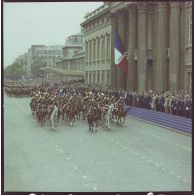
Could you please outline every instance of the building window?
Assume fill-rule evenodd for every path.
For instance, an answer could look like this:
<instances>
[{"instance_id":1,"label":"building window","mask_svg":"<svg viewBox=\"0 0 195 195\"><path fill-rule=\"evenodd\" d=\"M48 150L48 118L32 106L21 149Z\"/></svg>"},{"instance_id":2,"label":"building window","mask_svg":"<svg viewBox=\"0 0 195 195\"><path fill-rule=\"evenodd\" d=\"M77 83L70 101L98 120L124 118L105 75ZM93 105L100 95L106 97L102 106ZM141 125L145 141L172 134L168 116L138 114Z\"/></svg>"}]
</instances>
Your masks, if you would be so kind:
<instances>
[{"instance_id":1,"label":"building window","mask_svg":"<svg viewBox=\"0 0 195 195\"><path fill-rule=\"evenodd\" d=\"M189 17L189 44L191 47L192 43L192 14L190 14Z\"/></svg>"}]
</instances>

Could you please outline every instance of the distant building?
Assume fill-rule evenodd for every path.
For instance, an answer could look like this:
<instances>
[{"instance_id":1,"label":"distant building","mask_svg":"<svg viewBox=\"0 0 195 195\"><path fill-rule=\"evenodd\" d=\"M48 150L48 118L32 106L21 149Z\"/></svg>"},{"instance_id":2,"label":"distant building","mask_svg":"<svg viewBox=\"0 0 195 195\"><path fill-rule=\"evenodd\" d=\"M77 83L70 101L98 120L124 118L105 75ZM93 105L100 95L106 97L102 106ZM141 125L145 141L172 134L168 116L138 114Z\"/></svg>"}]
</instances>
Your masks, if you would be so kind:
<instances>
[{"instance_id":1,"label":"distant building","mask_svg":"<svg viewBox=\"0 0 195 195\"><path fill-rule=\"evenodd\" d=\"M48 67L55 67L56 65L56 61L60 59L61 57L62 59L62 47L64 46L59 45L56 45L52 46L47 46L41 47L37 47L34 52L34 56L33 56L34 58L38 57L39 59L44 61L46 62Z\"/></svg>"},{"instance_id":2,"label":"distant building","mask_svg":"<svg viewBox=\"0 0 195 195\"><path fill-rule=\"evenodd\" d=\"M66 40L65 45L62 49L63 51L63 58L60 60L56 62L56 69L60 70L62 70L61 72L62 74L59 73L60 80L61 79L67 80L80 79L84 79L84 58L85 54L83 42L83 34L81 31L80 33L73 35L69 36ZM75 75L74 73L75 71Z\"/></svg>"},{"instance_id":3,"label":"distant building","mask_svg":"<svg viewBox=\"0 0 195 195\"><path fill-rule=\"evenodd\" d=\"M27 64L28 68L27 77L29 78L33 78L34 76L32 74L32 70L31 72L32 68L33 64L34 66L36 56L36 52L39 48L43 48L46 46L44 45L31 45L31 46L28 50Z\"/></svg>"}]
</instances>

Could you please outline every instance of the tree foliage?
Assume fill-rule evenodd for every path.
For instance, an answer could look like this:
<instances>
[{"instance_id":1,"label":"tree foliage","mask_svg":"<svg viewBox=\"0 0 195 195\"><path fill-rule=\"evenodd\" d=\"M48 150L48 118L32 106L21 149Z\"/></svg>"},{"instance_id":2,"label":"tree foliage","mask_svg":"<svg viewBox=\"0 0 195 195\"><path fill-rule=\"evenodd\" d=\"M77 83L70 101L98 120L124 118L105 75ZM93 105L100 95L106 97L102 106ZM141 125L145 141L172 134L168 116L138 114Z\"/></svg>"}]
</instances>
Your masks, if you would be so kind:
<instances>
[{"instance_id":1,"label":"tree foliage","mask_svg":"<svg viewBox=\"0 0 195 195\"><path fill-rule=\"evenodd\" d=\"M23 65L18 63L13 63L13 64L5 68L4 73L4 77L9 79L16 80L21 79L23 74L24 75L25 75L25 71L23 69Z\"/></svg>"},{"instance_id":2,"label":"tree foliage","mask_svg":"<svg viewBox=\"0 0 195 195\"><path fill-rule=\"evenodd\" d=\"M39 69L47 66L47 62L43 60L38 57L36 57L33 61L33 63L31 67L31 73L32 73L34 78L40 78L42 73L41 69Z\"/></svg>"}]
</instances>

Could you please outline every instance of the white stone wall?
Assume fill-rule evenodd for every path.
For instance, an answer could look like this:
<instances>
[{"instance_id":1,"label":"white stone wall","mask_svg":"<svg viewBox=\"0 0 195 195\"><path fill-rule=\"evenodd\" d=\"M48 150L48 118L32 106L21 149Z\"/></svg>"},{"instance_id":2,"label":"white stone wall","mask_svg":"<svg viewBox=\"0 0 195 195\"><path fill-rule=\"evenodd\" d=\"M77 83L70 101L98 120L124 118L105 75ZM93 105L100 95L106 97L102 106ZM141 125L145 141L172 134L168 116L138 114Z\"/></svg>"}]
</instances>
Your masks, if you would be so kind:
<instances>
[{"instance_id":1,"label":"white stone wall","mask_svg":"<svg viewBox=\"0 0 195 195\"><path fill-rule=\"evenodd\" d=\"M110 85L110 78L111 56L111 23L110 19L109 12L106 12L105 9L101 8L102 10L102 15L98 16L93 19L90 17L85 21L83 25L82 25L85 30L84 36L85 42L85 65L84 69L86 74L85 79L86 83L90 84L109 85ZM96 16L96 11L94 11L93 16ZM97 14L101 14L100 13L97 9Z\"/></svg>"}]
</instances>

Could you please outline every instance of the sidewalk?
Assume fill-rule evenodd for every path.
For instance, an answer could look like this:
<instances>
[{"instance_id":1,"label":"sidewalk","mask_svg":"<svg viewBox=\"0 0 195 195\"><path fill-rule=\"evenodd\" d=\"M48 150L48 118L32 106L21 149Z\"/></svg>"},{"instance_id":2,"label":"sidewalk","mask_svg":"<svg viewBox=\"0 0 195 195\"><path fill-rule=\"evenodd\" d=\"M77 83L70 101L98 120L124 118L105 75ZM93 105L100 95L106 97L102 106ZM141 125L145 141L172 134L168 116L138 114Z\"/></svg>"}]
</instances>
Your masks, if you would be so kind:
<instances>
[{"instance_id":1,"label":"sidewalk","mask_svg":"<svg viewBox=\"0 0 195 195\"><path fill-rule=\"evenodd\" d=\"M192 133L192 120L187 118L177 116L164 113L151 110L144 109L140 108L127 106L126 108L127 112L127 115L133 117L150 122L167 127L173 129L177 130L190 134Z\"/></svg>"}]
</instances>

